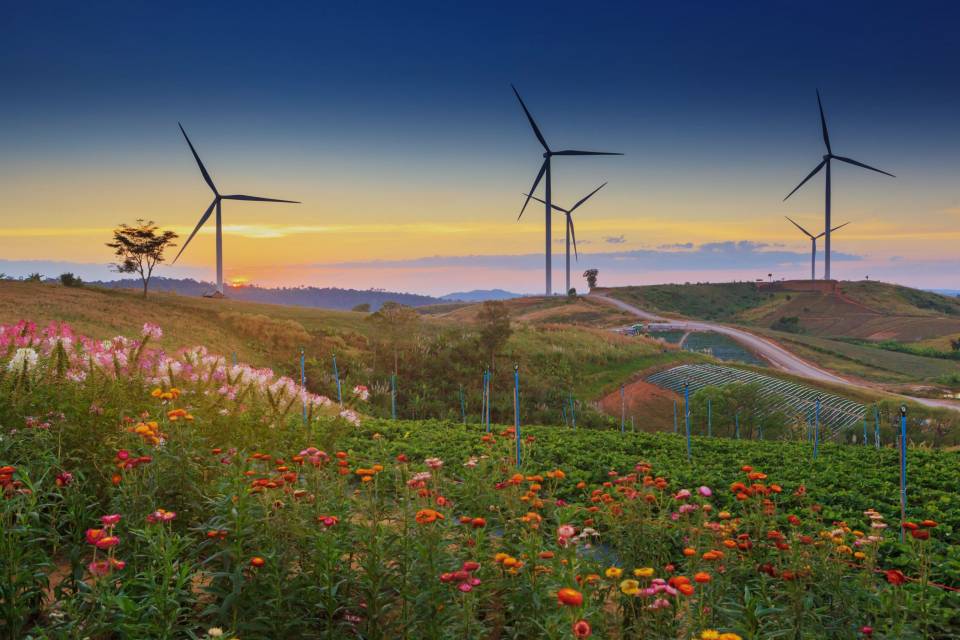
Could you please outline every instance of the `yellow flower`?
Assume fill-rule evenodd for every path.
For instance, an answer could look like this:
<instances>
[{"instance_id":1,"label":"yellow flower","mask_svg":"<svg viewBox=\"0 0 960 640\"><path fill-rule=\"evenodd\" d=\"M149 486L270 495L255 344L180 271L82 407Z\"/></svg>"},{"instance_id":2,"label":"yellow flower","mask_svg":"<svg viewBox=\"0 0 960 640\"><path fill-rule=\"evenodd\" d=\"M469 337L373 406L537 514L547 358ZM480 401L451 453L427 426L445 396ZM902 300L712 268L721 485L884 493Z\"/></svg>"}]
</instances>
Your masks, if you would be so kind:
<instances>
[{"instance_id":1,"label":"yellow flower","mask_svg":"<svg viewBox=\"0 0 960 640\"><path fill-rule=\"evenodd\" d=\"M651 578L654 574L654 569L649 567L644 567L642 568L635 568L633 572L634 576L641 578Z\"/></svg>"},{"instance_id":2,"label":"yellow flower","mask_svg":"<svg viewBox=\"0 0 960 640\"><path fill-rule=\"evenodd\" d=\"M622 569L615 567L611 567L605 570L605 574L607 578L612 579L619 579L622 575Z\"/></svg>"},{"instance_id":3,"label":"yellow flower","mask_svg":"<svg viewBox=\"0 0 960 640\"><path fill-rule=\"evenodd\" d=\"M742 640L741 636L737 634L731 632L727 632L719 635L718 640Z\"/></svg>"},{"instance_id":4,"label":"yellow flower","mask_svg":"<svg viewBox=\"0 0 960 640\"><path fill-rule=\"evenodd\" d=\"M632 579L623 580L620 584L620 589L625 595L632 596L636 595L639 591L639 581Z\"/></svg>"},{"instance_id":5,"label":"yellow flower","mask_svg":"<svg viewBox=\"0 0 960 640\"><path fill-rule=\"evenodd\" d=\"M701 640L719 640L720 634L717 630L707 629L702 632L700 636Z\"/></svg>"}]
</instances>

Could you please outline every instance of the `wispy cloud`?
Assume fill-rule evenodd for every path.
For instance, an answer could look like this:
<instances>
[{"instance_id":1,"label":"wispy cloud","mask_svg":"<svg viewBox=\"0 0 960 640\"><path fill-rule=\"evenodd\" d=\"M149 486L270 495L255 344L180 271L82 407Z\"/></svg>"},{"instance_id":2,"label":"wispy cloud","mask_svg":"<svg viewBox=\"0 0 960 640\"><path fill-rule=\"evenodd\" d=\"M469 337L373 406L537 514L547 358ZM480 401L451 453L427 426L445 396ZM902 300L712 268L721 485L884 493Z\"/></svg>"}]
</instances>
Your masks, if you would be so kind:
<instances>
[{"instance_id":1,"label":"wispy cloud","mask_svg":"<svg viewBox=\"0 0 960 640\"><path fill-rule=\"evenodd\" d=\"M662 244L657 247L658 249L663 250L694 249L694 242L688 242L686 243L682 243Z\"/></svg>"},{"instance_id":2,"label":"wispy cloud","mask_svg":"<svg viewBox=\"0 0 960 640\"><path fill-rule=\"evenodd\" d=\"M665 271L686 270L717 270L767 268L797 264L807 264L809 253L783 250L764 243L749 241L731 241L704 244L683 251L657 249L581 254L579 263L590 267L623 270ZM431 256L400 260L378 260L315 264L310 267L353 269L416 269L450 267L471 267L502 270L531 270L543 268L543 254L504 254L490 255ZM861 256L834 251L832 256L835 261L861 261ZM555 253L555 261L563 257ZM687 249L687 245L678 245L682 248Z\"/></svg>"},{"instance_id":3,"label":"wispy cloud","mask_svg":"<svg viewBox=\"0 0 960 640\"><path fill-rule=\"evenodd\" d=\"M622 234L618 236L605 236L603 239L605 243L612 244L622 244L626 242L625 235Z\"/></svg>"}]
</instances>

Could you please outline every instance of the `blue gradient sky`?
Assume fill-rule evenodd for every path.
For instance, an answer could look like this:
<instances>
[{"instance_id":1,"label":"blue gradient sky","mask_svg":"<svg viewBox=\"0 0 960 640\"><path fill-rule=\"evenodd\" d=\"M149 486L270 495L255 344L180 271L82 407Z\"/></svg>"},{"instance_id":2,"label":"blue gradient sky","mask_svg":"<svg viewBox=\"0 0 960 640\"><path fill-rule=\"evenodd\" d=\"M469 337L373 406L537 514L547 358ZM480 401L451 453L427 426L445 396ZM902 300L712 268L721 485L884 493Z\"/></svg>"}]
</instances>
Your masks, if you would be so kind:
<instances>
[{"instance_id":1,"label":"blue gradient sky","mask_svg":"<svg viewBox=\"0 0 960 640\"><path fill-rule=\"evenodd\" d=\"M836 274L843 278L873 277L930 287L956 284L960 214L960 86L956 79L956 6L949 3L738 3L684 3L679 7L633 3L486 3L474 6L440 3L275 6L242 2L204 6L129 2L9 7L0 30L0 259L0 271L13 272L22 260L52 259L103 265L110 257L102 243L112 224L141 216L188 234L210 199L175 125L181 119L222 191L300 199L303 206L229 204L225 209L227 275L261 282L377 286L429 292L492 286L539 292L543 267L529 256L543 250L542 210L532 209L518 225L515 216L538 167L540 151L508 87L515 82L553 146L624 151L623 159L559 159L555 165L555 199L569 204L606 179L611 184L579 213L580 269L601 265L606 284L807 275L808 243L781 217L789 214L819 231L822 226L822 180L812 182L785 204L780 200L819 160L822 151L813 89L822 89L835 151L898 174L896 181L849 167L835 168L834 220L854 222L835 237ZM171 274L211 275L213 236L199 234ZM750 241L748 252L714 250L711 243Z\"/></svg>"}]
</instances>

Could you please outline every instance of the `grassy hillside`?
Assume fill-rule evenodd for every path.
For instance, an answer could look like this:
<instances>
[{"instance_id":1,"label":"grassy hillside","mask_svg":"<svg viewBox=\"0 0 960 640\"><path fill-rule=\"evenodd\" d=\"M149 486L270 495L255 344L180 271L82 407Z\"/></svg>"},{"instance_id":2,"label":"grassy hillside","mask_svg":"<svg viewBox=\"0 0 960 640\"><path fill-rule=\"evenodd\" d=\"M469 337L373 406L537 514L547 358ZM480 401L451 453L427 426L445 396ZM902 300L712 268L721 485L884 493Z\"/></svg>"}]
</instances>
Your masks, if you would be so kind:
<instances>
[{"instance_id":1,"label":"grassy hillside","mask_svg":"<svg viewBox=\"0 0 960 640\"><path fill-rule=\"evenodd\" d=\"M63 287L57 284L0 281L0 324L11 324L23 319L43 325L56 321L68 321L78 333L99 339L138 334L144 322L158 323L164 331L161 347L170 350L202 344L217 353L298 377L300 347L306 350L308 388L336 398L336 386L332 371L332 355L336 352L343 389L359 384L370 386L374 395L372 407L382 415L390 413L389 375L393 370L395 345L398 353L398 413L407 417L453 417L460 414L459 387L463 387L466 412L479 412L481 371L490 361L478 348L475 323L478 304L420 317L402 336L390 336L390 329L371 320L370 314L151 293L146 299L133 291ZM631 319L594 301L532 298L509 302L514 332L497 354L498 370L493 379L494 418L507 419L511 409L512 364L517 362L523 371L524 402L538 408L543 419L554 419L569 394L588 405L641 369L700 358L652 340L623 337L597 327Z\"/></svg>"},{"instance_id":2,"label":"grassy hillside","mask_svg":"<svg viewBox=\"0 0 960 640\"><path fill-rule=\"evenodd\" d=\"M637 321L633 315L587 297L570 298L559 296L552 297L530 297L516 298L503 301L509 311L513 321L532 324L558 324L581 325L597 328L607 328L632 324ZM482 304L455 303L448 305L435 305L418 309L418 311L437 318L460 322L464 321L471 322L475 320Z\"/></svg>"},{"instance_id":3,"label":"grassy hillside","mask_svg":"<svg viewBox=\"0 0 960 640\"><path fill-rule=\"evenodd\" d=\"M950 360L953 350L952 342L960 337L960 299L886 283L863 281L841 283L837 293L778 291L765 291L750 283L663 285L606 289L605 293L644 308L661 313L742 325L774 337L800 355L830 369L872 381L892 383L935 382L955 387L960 379L960 360Z\"/></svg>"}]
</instances>

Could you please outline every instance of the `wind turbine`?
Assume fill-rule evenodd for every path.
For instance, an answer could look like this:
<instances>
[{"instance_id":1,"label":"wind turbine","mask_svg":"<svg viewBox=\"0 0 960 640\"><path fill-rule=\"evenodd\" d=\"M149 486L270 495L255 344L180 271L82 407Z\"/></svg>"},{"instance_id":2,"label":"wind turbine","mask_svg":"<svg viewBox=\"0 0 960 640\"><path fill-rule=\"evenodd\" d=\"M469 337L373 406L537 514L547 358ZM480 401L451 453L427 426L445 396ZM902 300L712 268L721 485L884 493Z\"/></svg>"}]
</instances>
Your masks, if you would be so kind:
<instances>
[{"instance_id":1,"label":"wind turbine","mask_svg":"<svg viewBox=\"0 0 960 640\"><path fill-rule=\"evenodd\" d=\"M827 232L826 231L822 232L816 236L813 235L793 220L787 216L785 216L789 221L811 239L812 246L811 267L811 280L815 280L815 263L817 250L816 248L818 239L825 236ZM831 229L832 233L849 224L848 222Z\"/></svg>"},{"instance_id":2,"label":"wind turbine","mask_svg":"<svg viewBox=\"0 0 960 640\"><path fill-rule=\"evenodd\" d=\"M839 156L833 154L829 138L828 131L819 91L816 91L822 129L822 135L827 151L822 160L803 180L799 185L784 198L786 200L824 167L826 167L825 180L825 270L824 279L829 280L831 276L830 268L831 258L831 160L837 160L886 175L892 177L896 177L892 174L875 168L850 158Z\"/></svg>"},{"instance_id":3,"label":"wind turbine","mask_svg":"<svg viewBox=\"0 0 960 640\"><path fill-rule=\"evenodd\" d=\"M551 203L551 208L566 215L566 289L569 293L571 287L570 272L570 256L571 236L573 241L573 246L575 254L578 260L574 225L572 216L573 212L597 192L604 187L607 183L605 182L581 199L569 209L566 209ZM523 194L528 197L545 204L544 200L528 194Z\"/></svg>"},{"instance_id":4,"label":"wind turbine","mask_svg":"<svg viewBox=\"0 0 960 640\"><path fill-rule=\"evenodd\" d=\"M181 248L173 262L175 263L193 238L208 219L215 207L216 211L216 255L217 287L214 297L224 297L223 280L221 200L232 200L289 203L300 203L297 201L293 201L237 194L231 195L221 195L214 184L211 177L199 157L195 149L181 124L177 123L195 159L203 178L214 194L214 199L201 217L195 228Z\"/></svg>"},{"instance_id":5,"label":"wind turbine","mask_svg":"<svg viewBox=\"0 0 960 640\"><path fill-rule=\"evenodd\" d=\"M511 86L530 124L534 134L544 149L543 162L524 203L518 219L522 216L528 203L541 180L545 178L544 187L545 221L545 259L546 281L546 295L552 295L552 268L551 225L552 202L551 185L551 160L553 156L605 156L624 155L619 153L572 150L552 151L517 90L515 86Z\"/></svg>"}]
</instances>

